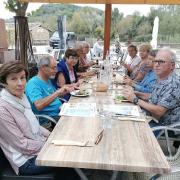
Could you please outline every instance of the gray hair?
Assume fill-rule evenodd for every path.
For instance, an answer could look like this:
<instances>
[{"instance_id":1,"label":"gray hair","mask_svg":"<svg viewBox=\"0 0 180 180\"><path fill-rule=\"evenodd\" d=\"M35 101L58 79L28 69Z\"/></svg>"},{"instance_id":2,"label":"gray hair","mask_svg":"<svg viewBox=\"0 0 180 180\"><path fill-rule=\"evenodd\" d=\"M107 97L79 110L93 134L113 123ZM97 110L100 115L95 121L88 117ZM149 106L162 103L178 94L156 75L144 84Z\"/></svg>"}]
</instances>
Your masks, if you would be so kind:
<instances>
[{"instance_id":1,"label":"gray hair","mask_svg":"<svg viewBox=\"0 0 180 180\"><path fill-rule=\"evenodd\" d=\"M90 44L88 42L84 41L83 43L82 41L82 45L83 47L88 46L90 47Z\"/></svg>"},{"instance_id":2,"label":"gray hair","mask_svg":"<svg viewBox=\"0 0 180 180\"><path fill-rule=\"evenodd\" d=\"M160 52L168 52L170 56L171 57L169 57L171 61L175 63L177 58L176 57L176 53L172 50L169 48L166 47L161 49L157 52L159 53Z\"/></svg>"},{"instance_id":3,"label":"gray hair","mask_svg":"<svg viewBox=\"0 0 180 180\"><path fill-rule=\"evenodd\" d=\"M53 57L49 55L41 57L37 63L37 66L39 70L42 66L47 65L45 66L50 66L51 60Z\"/></svg>"}]
</instances>

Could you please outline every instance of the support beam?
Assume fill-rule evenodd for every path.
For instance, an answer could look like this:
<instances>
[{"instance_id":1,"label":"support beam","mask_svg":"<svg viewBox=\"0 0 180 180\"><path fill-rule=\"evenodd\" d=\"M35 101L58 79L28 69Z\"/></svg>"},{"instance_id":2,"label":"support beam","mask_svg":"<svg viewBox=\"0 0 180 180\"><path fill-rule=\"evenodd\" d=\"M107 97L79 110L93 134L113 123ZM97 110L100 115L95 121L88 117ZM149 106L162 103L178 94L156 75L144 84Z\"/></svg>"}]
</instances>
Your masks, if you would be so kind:
<instances>
[{"instance_id":1,"label":"support beam","mask_svg":"<svg viewBox=\"0 0 180 180\"><path fill-rule=\"evenodd\" d=\"M106 4L105 7L105 14L104 29L104 50L103 57L104 59L108 50L109 52L110 44L110 38L111 22L111 17L112 5L110 4Z\"/></svg>"}]
</instances>

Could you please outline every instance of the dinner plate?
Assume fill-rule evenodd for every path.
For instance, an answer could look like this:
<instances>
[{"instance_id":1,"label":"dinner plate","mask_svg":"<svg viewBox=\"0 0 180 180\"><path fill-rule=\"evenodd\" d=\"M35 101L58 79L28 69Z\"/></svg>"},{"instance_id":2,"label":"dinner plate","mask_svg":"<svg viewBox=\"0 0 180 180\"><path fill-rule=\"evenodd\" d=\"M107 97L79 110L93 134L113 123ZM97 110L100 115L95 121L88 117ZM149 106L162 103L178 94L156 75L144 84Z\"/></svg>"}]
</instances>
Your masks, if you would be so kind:
<instances>
[{"instance_id":1,"label":"dinner plate","mask_svg":"<svg viewBox=\"0 0 180 180\"><path fill-rule=\"evenodd\" d=\"M84 94L79 94L79 91L81 90L76 90L69 93L72 94L70 95L77 97L86 97L90 95L92 93L88 90L86 90Z\"/></svg>"}]
</instances>

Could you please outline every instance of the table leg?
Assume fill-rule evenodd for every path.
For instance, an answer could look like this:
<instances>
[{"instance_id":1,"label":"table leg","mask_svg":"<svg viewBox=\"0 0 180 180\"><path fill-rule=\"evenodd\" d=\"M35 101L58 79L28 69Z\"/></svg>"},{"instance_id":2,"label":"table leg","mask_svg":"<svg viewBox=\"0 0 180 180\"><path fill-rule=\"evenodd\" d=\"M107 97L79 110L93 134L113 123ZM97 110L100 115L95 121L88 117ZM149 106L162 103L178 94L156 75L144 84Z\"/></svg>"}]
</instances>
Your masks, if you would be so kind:
<instances>
[{"instance_id":1,"label":"table leg","mask_svg":"<svg viewBox=\"0 0 180 180\"><path fill-rule=\"evenodd\" d=\"M111 179L112 180L116 180L118 173L118 171L113 171L113 173Z\"/></svg>"},{"instance_id":2,"label":"table leg","mask_svg":"<svg viewBox=\"0 0 180 180\"><path fill-rule=\"evenodd\" d=\"M88 180L88 179L81 169L77 168L74 168L75 170L82 180Z\"/></svg>"}]
</instances>

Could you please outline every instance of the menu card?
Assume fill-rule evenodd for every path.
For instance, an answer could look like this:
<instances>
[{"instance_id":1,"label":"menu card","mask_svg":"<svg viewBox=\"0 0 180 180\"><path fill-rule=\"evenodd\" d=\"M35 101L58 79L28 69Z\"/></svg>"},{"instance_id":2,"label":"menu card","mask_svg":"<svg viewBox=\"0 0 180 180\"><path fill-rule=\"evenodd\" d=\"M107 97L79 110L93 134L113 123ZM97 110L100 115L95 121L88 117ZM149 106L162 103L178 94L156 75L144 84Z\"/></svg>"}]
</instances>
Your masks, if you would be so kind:
<instances>
[{"instance_id":1,"label":"menu card","mask_svg":"<svg viewBox=\"0 0 180 180\"><path fill-rule=\"evenodd\" d=\"M95 117L96 113L96 103L64 103L62 107L60 112L60 116L68 116L85 117Z\"/></svg>"},{"instance_id":2,"label":"menu card","mask_svg":"<svg viewBox=\"0 0 180 180\"><path fill-rule=\"evenodd\" d=\"M137 106L133 106L121 105L103 105L103 111L111 112L111 113L119 115L131 116L140 117L140 114Z\"/></svg>"}]
</instances>

